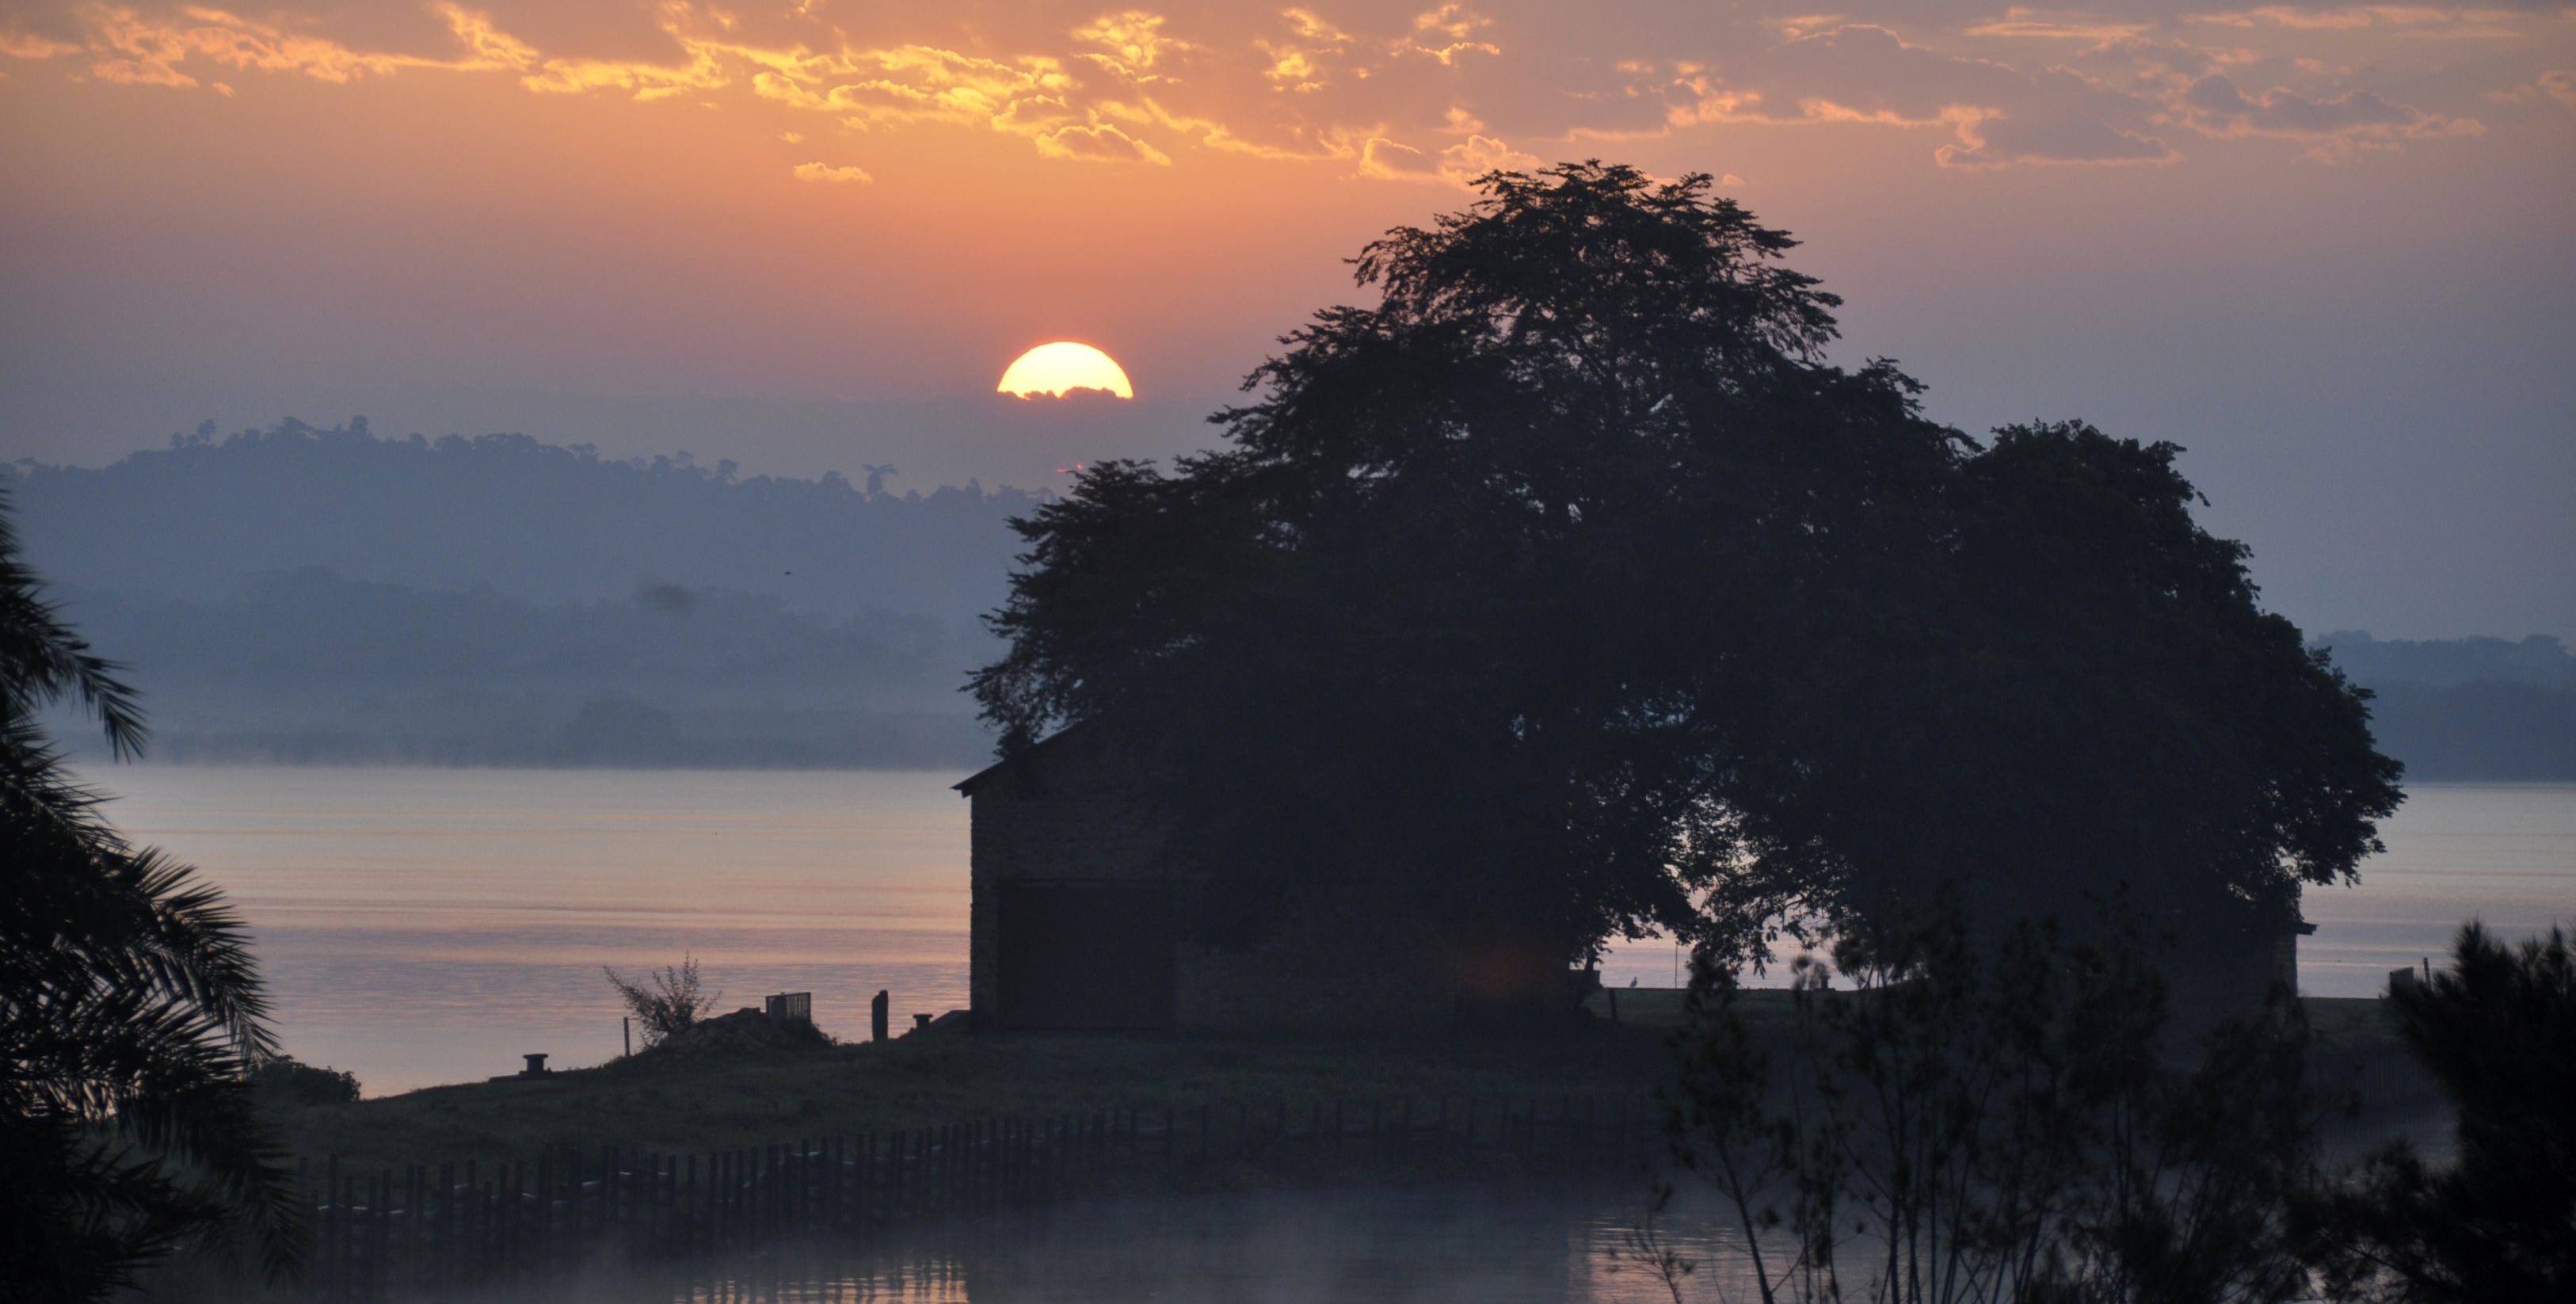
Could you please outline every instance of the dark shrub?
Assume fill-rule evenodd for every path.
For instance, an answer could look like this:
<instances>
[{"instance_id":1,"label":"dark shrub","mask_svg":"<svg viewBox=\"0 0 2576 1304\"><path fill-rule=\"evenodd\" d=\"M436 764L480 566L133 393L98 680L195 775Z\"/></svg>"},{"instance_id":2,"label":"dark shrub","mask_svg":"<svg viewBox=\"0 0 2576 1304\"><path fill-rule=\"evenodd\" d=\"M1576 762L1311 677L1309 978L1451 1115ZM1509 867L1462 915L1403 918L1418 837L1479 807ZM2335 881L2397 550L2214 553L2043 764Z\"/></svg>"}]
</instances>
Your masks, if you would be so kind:
<instances>
[{"instance_id":1,"label":"dark shrub","mask_svg":"<svg viewBox=\"0 0 2576 1304\"><path fill-rule=\"evenodd\" d=\"M261 1107L334 1105L352 1103L361 1097L360 1085L354 1074L325 1067L309 1065L281 1055L267 1061L249 1074L249 1082Z\"/></svg>"}]
</instances>

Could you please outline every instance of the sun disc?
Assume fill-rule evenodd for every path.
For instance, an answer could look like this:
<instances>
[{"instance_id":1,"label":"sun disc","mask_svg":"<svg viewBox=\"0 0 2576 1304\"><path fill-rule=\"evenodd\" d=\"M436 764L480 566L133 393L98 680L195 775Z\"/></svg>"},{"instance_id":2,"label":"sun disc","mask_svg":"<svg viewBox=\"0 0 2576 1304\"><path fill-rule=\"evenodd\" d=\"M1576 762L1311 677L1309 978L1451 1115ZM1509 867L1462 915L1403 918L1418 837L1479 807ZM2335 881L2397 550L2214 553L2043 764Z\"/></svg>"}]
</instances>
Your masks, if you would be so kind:
<instances>
[{"instance_id":1,"label":"sun disc","mask_svg":"<svg viewBox=\"0 0 2576 1304\"><path fill-rule=\"evenodd\" d=\"M996 387L996 392L1025 397L1042 393L1060 397L1075 389L1103 390L1123 399L1133 399L1133 388L1126 373L1108 354L1092 346L1070 341L1056 341L1027 350L1009 365Z\"/></svg>"}]
</instances>

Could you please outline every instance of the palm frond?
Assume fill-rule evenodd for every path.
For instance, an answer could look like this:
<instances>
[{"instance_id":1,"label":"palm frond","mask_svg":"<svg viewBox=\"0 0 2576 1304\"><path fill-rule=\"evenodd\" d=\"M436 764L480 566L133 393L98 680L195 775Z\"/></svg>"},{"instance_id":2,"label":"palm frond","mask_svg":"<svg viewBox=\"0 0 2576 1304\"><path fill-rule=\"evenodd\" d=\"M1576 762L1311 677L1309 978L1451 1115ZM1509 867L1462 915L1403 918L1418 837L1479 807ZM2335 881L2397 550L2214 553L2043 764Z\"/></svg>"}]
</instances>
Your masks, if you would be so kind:
<instances>
[{"instance_id":1,"label":"palm frond","mask_svg":"<svg viewBox=\"0 0 2576 1304\"><path fill-rule=\"evenodd\" d=\"M77 700L103 727L115 758L139 757L148 737L136 692L118 676L122 666L98 656L60 617L58 606L44 598L42 584L22 560L5 487L0 487L0 699L25 715L66 696Z\"/></svg>"},{"instance_id":2,"label":"palm frond","mask_svg":"<svg viewBox=\"0 0 2576 1304\"><path fill-rule=\"evenodd\" d=\"M247 928L216 888L156 849L131 845L100 816L100 795L74 780L35 718L43 706L69 697L101 722L118 757L137 754L145 735L132 690L63 623L20 558L0 493L0 868L0 1150L0 1298L102 1300L131 1283L135 1269L183 1245L247 1234L268 1272L289 1273L300 1263L300 1231L281 1157L252 1109L247 1070L278 1052Z\"/></svg>"}]
</instances>

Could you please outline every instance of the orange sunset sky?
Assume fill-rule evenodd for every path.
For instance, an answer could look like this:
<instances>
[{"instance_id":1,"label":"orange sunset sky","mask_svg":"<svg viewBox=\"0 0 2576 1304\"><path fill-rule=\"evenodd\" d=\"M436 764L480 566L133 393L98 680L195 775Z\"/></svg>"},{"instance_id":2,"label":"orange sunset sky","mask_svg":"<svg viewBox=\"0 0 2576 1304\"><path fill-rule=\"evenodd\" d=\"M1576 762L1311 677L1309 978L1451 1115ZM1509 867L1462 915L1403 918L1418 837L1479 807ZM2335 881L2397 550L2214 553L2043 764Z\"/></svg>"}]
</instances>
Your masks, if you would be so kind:
<instances>
[{"instance_id":1,"label":"orange sunset sky","mask_svg":"<svg viewBox=\"0 0 2576 1304\"><path fill-rule=\"evenodd\" d=\"M1931 410L1965 426L2080 413L2121 433L2186 443L2217 526L2254 542L2268 586L2304 621L2405 633L2576 631L2576 323L2576 6L2286 6L2139 0L2075 9L1874 0L1861 4L1316 3L1312 5L320 3L251 7L8 2L0 24L0 457L98 463L191 426L370 416L379 432L513 429L620 454L675 450L798 475L892 460L907 482L1062 483L1055 466L1106 455L1166 455L1207 441L1201 418L1303 314L1354 293L1341 262L1374 232L1460 205L1480 170L1594 156L1723 177L1723 190L1808 242L1795 260L1848 298L1845 357L1890 354L1931 383ZM1060 337L1101 345L1133 376L1138 398L1033 408L990 393L1019 350Z\"/></svg>"}]
</instances>

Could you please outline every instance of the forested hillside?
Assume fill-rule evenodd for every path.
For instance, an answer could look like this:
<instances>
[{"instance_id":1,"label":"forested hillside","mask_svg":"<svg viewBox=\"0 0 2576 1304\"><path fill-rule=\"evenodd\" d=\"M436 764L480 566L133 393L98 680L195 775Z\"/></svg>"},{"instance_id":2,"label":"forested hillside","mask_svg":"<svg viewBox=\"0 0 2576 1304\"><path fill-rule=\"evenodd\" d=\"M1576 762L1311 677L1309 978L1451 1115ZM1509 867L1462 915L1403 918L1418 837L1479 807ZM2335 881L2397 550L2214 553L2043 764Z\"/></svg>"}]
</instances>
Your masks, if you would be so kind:
<instances>
[{"instance_id":1,"label":"forested hillside","mask_svg":"<svg viewBox=\"0 0 2576 1304\"><path fill-rule=\"evenodd\" d=\"M832 472L817 479L740 476L730 461L700 466L685 452L648 461L603 459L588 447L551 445L525 435L378 438L358 419L328 431L293 422L218 438L209 428L97 469L22 465L15 495L31 564L58 584L214 598L261 573L321 565L346 577L429 589L485 587L538 602L622 597L654 581L779 597L789 609L840 617L878 609L963 618L998 603L1014 544L1005 521L1040 501L1032 492L967 486L895 493L896 468L874 468L863 485Z\"/></svg>"},{"instance_id":2,"label":"forested hillside","mask_svg":"<svg viewBox=\"0 0 2576 1304\"><path fill-rule=\"evenodd\" d=\"M2330 633L2317 640L2353 678L2375 690L2375 727L2386 751L2407 763L2410 777L2421 780L2535 781L2576 779L2576 659L2557 638L2537 635L2517 640L2486 637L2446 640L2382 641L2360 631Z\"/></svg>"},{"instance_id":3,"label":"forested hillside","mask_svg":"<svg viewBox=\"0 0 2576 1304\"><path fill-rule=\"evenodd\" d=\"M153 705L159 759L584 764L953 766L977 763L987 746L957 685L990 647L978 617L999 599L1015 542L1007 523L1042 495L975 485L894 492L895 467L867 467L865 481L741 476L729 462L703 467L685 454L625 462L519 435L379 438L356 420L329 431L293 423L221 437L206 429L98 469L19 464L10 487L28 554L96 645L129 664Z\"/></svg>"}]
</instances>

